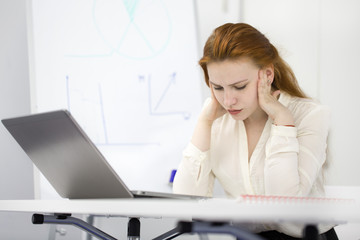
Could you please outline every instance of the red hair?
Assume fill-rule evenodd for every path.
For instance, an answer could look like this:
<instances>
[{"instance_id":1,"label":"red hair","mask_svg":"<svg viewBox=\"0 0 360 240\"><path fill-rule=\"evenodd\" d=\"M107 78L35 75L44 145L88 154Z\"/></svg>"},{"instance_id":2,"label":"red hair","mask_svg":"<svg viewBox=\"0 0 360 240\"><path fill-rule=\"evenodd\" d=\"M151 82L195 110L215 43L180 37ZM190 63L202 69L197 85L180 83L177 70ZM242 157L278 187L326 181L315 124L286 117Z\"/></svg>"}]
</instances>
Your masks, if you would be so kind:
<instances>
[{"instance_id":1,"label":"red hair","mask_svg":"<svg viewBox=\"0 0 360 240\"><path fill-rule=\"evenodd\" d=\"M207 69L207 64L214 62L228 60L236 60L240 58L247 58L252 60L260 69L269 66L274 66L274 79L271 87L275 90L280 90L296 97L306 98L306 94L301 89L292 70L289 66L280 56L277 50L262 33L250 25L243 23L239 23L235 24L231 23L227 23L215 29L211 36L208 39L204 47L203 56L199 61L199 63L203 70L206 84L209 86L209 77Z\"/></svg>"}]
</instances>

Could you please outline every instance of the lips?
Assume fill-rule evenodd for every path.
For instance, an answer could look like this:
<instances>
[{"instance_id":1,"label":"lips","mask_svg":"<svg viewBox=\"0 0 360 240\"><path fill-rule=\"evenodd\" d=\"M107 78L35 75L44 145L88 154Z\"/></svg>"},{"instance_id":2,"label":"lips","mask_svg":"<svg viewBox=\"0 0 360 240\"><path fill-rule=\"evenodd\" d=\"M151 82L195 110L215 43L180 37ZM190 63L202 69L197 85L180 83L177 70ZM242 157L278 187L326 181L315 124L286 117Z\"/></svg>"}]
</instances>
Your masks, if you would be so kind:
<instances>
[{"instance_id":1,"label":"lips","mask_svg":"<svg viewBox=\"0 0 360 240\"><path fill-rule=\"evenodd\" d=\"M241 112L242 110L243 109L239 110L228 110L228 111L231 115L235 115Z\"/></svg>"}]
</instances>

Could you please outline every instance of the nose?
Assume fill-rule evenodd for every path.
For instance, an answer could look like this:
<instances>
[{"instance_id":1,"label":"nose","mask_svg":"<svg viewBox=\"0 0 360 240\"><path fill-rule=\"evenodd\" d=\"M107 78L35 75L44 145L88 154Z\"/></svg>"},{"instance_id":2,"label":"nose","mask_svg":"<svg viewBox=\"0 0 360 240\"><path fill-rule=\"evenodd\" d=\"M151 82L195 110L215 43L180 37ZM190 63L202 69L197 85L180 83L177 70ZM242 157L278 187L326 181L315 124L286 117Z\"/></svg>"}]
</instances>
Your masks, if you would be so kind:
<instances>
[{"instance_id":1,"label":"nose","mask_svg":"<svg viewBox=\"0 0 360 240\"><path fill-rule=\"evenodd\" d=\"M230 109L231 107L232 106L236 104L237 100L236 95L231 91L225 91L224 94L224 105L225 107Z\"/></svg>"}]
</instances>

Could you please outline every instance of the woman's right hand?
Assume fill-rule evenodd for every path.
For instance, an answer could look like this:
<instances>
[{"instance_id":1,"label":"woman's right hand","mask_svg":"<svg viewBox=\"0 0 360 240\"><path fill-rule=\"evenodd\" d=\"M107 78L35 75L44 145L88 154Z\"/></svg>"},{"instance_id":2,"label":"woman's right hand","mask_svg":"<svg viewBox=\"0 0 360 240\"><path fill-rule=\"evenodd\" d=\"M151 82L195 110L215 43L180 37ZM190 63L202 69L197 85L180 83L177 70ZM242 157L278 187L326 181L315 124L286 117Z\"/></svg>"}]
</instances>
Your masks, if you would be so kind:
<instances>
[{"instance_id":1,"label":"woman's right hand","mask_svg":"<svg viewBox=\"0 0 360 240\"><path fill-rule=\"evenodd\" d=\"M207 104L203 109L200 115L201 120L211 122L211 123L218 118L222 116L227 112L221 105L216 98L214 92L213 93L213 88L214 87L210 86L211 92L211 98L210 103Z\"/></svg>"},{"instance_id":2,"label":"woman's right hand","mask_svg":"<svg viewBox=\"0 0 360 240\"><path fill-rule=\"evenodd\" d=\"M213 90L211 85L211 97L210 102L206 104L203 108L194 131L191 141L193 145L197 147L200 150L204 152L210 150L211 131L214 120L224 115L226 111L217 100L214 94Z\"/></svg>"}]
</instances>

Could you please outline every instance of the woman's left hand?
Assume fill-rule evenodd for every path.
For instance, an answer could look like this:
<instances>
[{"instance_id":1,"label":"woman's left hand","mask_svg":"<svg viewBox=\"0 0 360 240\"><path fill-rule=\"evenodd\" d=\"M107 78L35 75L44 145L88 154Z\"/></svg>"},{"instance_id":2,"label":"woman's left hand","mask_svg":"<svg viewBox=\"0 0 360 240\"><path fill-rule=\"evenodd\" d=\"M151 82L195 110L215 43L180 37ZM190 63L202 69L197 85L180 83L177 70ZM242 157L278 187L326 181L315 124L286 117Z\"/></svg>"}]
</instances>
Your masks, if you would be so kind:
<instances>
[{"instance_id":1,"label":"woman's left hand","mask_svg":"<svg viewBox=\"0 0 360 240\"><path fill-rule=\"evenodd\" d=\"M280 90L272 91L271 85L273 80L266 72L268 70L259 70L258 89L258 98L260 107L264 110L273 121L274 124L279 125L294 125L294 120L292 115L290 111L286 108L278 101L278 97L280 93Z\"/></svg>"}]
</instances>

